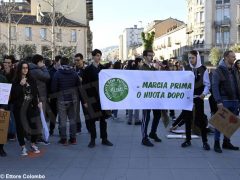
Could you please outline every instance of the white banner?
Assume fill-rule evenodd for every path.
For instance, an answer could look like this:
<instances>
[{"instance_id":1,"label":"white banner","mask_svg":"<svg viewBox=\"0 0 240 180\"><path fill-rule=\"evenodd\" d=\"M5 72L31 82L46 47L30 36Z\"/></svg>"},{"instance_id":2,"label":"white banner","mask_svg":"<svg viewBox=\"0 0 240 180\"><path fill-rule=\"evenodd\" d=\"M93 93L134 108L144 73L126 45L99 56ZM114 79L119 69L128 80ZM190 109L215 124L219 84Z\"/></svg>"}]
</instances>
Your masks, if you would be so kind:
<instances>
[{"instance_id":1,"label":"white banner","mask_svg":"<svg viewBox=\"0 0 240 180\"><path fill-rule=\"evenodd\" d=\"M0 104L2 104L7 105L8 103L11 90L12 84L2 83L0 83Z\"/></svg>"},{"instance_id":2,"label":"white banner","mask_svg":"<svg viewBox=\"0 0 240 180\"><path fill-rule=\"evenodd\" d=\"M189 71L148 71L126 70L102 70L99 75L99 85L101 104L103 110L118 109L150 109L183 110L192 110L193 106L194 77L193 73Z\"/></svg>"}]
</instances>

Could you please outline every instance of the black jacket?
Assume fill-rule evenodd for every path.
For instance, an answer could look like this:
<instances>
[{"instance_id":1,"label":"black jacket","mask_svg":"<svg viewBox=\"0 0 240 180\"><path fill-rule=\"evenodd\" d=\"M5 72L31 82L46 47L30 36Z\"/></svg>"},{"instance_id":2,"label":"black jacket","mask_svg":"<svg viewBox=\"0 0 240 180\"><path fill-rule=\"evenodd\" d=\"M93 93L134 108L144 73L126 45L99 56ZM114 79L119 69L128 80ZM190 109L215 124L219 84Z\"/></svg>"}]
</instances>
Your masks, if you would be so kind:
<instances>
[{"instance_id":1,"label":"black jacket","mask_svg":"<svg viewBox=\"0 0 240 180\"><path fill-rule=\"evenodd\" d=\"M10 101L14 106L15 111L16 110L20 110L24 103L27 101L30 102L28 108L33 109L38 109L38 91L36 83L33 79L29 78L28 77L27 81L29 85L28 88L25 84L24 86L20 85L20 82L16 81L12 84L11 96ZM26 97L30 97L31 98L26 100Z\"/></svg>"},{"instance_id":2,"label":"black jacket","mask_svg":"<svg viewBox=\"0 0 240 180\"><path fill-rule=\"evenodd\" d=\"M76 100L79 98L79 94L80 82L79 78L77 74L73 69L68 66L64 67L66 68L60 69L55 73L55 74L52 80L51 88L53 93L58 93L58 100L61 101L71 101Z\"/></svg>"},{"instance_id":3,"label":"black jacket","mask_svg":"<svg viewBox=\"0 0 240 180\"><path fill-rule=\"evenodd\" d=\"M36 81L37 86L39 93L40 99L44 100L45 98L46 100L47 94L47 83L50 79L50 76L48 71L46 67L39 68L38 66L32 63L30 63L29 66L31 75Z\"/></svg>"},{"instance_id":4,"label":"black jacket","mask_svg":"<svg viewBox=\"0 0 240 180\"><path fill-rule=\"evenodd\" d=\"M83 75L83 82L82 93L82 97L84 100L88 105L88 110L86 111L91 112L90 109L90 108L94 110L95 114L92 113L88 115L90 119L94 119L98 120L99 118L103 118L107 119L109 116L108 111L103 111L101 108L100 98L99 91L99 72L103 69L105 69L103 65L99 64L98 68L92 64L85 68Z\"/></svg>"}]
</instances>

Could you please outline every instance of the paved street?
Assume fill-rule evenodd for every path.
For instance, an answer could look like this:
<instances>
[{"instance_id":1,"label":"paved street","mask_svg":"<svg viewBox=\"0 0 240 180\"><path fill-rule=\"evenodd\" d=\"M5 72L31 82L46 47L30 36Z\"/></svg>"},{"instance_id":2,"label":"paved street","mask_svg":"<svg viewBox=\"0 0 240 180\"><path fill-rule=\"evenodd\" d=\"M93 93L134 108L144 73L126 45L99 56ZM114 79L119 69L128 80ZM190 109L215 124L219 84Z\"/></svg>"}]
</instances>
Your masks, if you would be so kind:
<instances>
[{"instance_id":1,"label":"paved street","mask_svg":"<svg viewBox=\"0 0 240 180\"><path fill-rule=\"evenodd\" d=\"M75 146L70 146L64 147L57 144L58 138L56 135L50 139L51 143L49 146L40 146L42 153L38 156L20 157L20 150L17 142L11 142L5 146L9 157L0 159L0 174L7 174L18 175L29 174L36 175L38 174L45 175L46 179L91 180L155 180L159 179L164 180L240 180L240 152L224 151L223 154L217 154L212 150L206 153L202 148L201 139L193 139L191 148L185 149L180 147L183 140L171 139L167 139L166 136L168 133L161 122L158 133L164 141L161 143L154 143L155 147L151 148L145 147L140 144L141 137L140 126L130 126L126 124L125 112L120 110L120 120L109 120L109 139L114 143L114 147L106 147L101 145L98 138L96 148L92 149L88 149L89 136L86 132L85 126L82 134L78 135L78 144ZM232 139L233 144L240 146L240 134L238 131ZM212 135L208 138L212 147L213 144L213 137Z\"/></svg>"}]
</instances>

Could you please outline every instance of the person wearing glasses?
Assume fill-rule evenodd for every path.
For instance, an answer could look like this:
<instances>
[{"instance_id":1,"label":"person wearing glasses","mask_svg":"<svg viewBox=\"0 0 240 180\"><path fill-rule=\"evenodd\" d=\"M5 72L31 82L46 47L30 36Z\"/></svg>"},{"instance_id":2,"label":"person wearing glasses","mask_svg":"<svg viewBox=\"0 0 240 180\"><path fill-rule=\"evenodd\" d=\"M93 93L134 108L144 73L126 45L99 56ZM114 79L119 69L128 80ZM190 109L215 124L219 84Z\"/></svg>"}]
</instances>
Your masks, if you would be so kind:
<instances>
[{"instance_id":1,"label":"person wearing glasses","mask_svg":"<svg viewBox=\"0 0 240 180\"><path fill-rule=\"evenodd\" d=\"M155 141L155 142L159 142L163 141L157 136L157 129L161 116L161 110L152 110L153 112L153 118L151 130L150 134L148 135L147 130L148 130L148 126L150 119L151 110L143 110L142 122L141 126L142 134L142 145L149 147L153 147L154 145L149 139L148 137L149 137ZM154 52L151 50L144 50L143 53L144 63L140 69L140 70L151 71L156 71L157 69L153 66L152 61L154 56Z\"/></svg>"},{"instance_id":2,"label":"person wearing glasses","mask_svg":"<svg viewBox=\"0 0 240 180\"><path fill-rule=\"evenodd\" d=\"M194 50L190 51L188 55L189 65L185 66L184 70L188 71L192 71L195 77L194 94L195 115L195 119L193 119L193 110L191 111L184 110L183 113L183 118L185 122L186 132L186 137L185 142L181 144L183 148L191 146L191 131L192 123L193 121L195 125L200 128L201 132L202 139L203 145L203 149L208 151L210 148L207 137L207 127L208 123L205 117L204 112L204 100L205 96L209 93L210 85L209 75L206 67L202 65L200 55L198 51Z\"/></svg>"},{"instance_id":3,"label":"person wearing glasses","mask_svg":"<svg viewBox=\"0 0 240 180\"><path fill-rule=\"evenodd\" d=\"M38 100L38 91L37 87L36 82L32 77L30 73L29 66L27 62L22 61L17 67L16 77L12 86L11 95L11 100L10 100L13 104L14 108L13 112L14 114L17 132L17 136L19 144L21 147L21 156L28 156L28 151L25 140L26 135L30 135L30 139L31 143L30 147L33 152L34 153L39 155L40 151L36 145L36 141L38 136L41 132L41 127L40 129L41 124L39 106L40 104Z\"/></svg>"},{"instance_id":4,"label":"person wearing glasses","mask_svg":"<svg viewBox=\"0 0 240 180\"><path fill-rule=\"evenodd\" d=\"M83 72L85 67L84 66L84 58L82 54L81 53L77 53L74 58L75 68L75 70L80 80L81 85L82 84ZM80 116L80 99L78 99L77 104L77 115L76 119L77 125L77 133L80 133L81 131L82 126ZM89 132L89 128L87 123L86 121L86 126ZM83 105L82 107L84 108Z\"/></svg>"}]
</instances>

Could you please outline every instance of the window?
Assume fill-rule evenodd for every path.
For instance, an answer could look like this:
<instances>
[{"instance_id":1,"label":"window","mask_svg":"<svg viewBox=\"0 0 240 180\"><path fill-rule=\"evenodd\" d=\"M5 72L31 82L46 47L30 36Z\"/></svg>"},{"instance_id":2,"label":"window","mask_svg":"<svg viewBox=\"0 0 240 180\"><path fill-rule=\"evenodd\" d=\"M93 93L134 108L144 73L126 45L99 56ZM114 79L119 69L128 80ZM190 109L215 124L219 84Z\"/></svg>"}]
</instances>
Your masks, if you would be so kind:
<instances>
[{"instance_id":1,"label":"window","mask_svg":"<svg viewBox=\"0 0 240 180\"><path fill-rule=\"evenodd\" d=\"M77 31L76 30L72 30L71 33L71 42L76 42L77 40Z\"/></svg>"},{"instance_id":2,"label":"window","mask_svg":"<svg viewBox=\"0 0 240 180\"><path fill-rule=\"evenodd\" d=\"M226 4L230 3L230 0L216 0L216 4Z\"/></svg>"},{"instance_id":3,"label":"window","mask_svg":"<svg viewBox=\"0 0 240 180\"><path fill-rule=\"evenodd\" d=\"M240 43L240 26L238 26L238 43Z\"/></svg>"},{"instance_id":4,"label":"window","mask_svg":"<svg viewBox=\"0 0 240 180\"><path fill-rule=\"evenodd\" d=\"M199 5L203 5L204 4L204 0L197 0L197 4Z\"/></svg>"},{"instance_id":5,"label":"window","mask_svg":"<svg viewBox=\"0 0 240 180\"><path fill-rule=\"evenodd\" d=\"M223 10L223 20L229 20L230 18L230 8L229 7L225 7Z\"/></svg>"},{"instance_id":6,"label":"window","mask_svg":"<svg viewBox=\"0 0 240 180\"><path fill-rule=\"evenodd\" d=\"M224 3L230 3L230 0L224 0Z\"/></svg>"},{"instance_id":7,"label":"window","mask_svg":"<svg viewBox=\"0 0 240 180\"><path fill-rule=\"evenodd\" d=\"M222 9L218 8L216 11L216 21L218 21L218 22L222 20Z\"/></svg>"},{"instance_id":8,"label":"window","mask_svg":"<svg viewBox=\"0 0 240 180\"><path fill-rule=\"evenodd\" d=\"M222 42L220 29L219 28L216 32L216 44L221 44Z\"/></svg>"},{"instance_id":9,"label":"window","mask_svg":"<svg viewBox=\"0 0 240 180\"><path fill-rule=\"evenodd\" d=\"M41 28L40 31L40 36L41 40L46 40L47 38L47 29L45 28Z\"/></svg>"},{"instance_id":10,"label":"window","mask_svg":"<svg viewBox=\"0 0 240 180\"><path fill-rule=\"evenodd\" d=\"M168 47L171 47L171 37L168 37Z\"/></svg>"},{"instance_id":11,"label":"window","mask_svg":"<svg viewBox=\"0 0 240 180\"><path fill-rule=\"evenodd\" d=\"M56 39L58 42L62 42L62 31L63 30L59 29L58 30L56 33Z\"/></svg>"},{"instance_id":12,"label":"window","mask_svg":"<svg viewBox=\"0 0 240 180\"><path fill-rule=\"evenodd\" d=\"M223 43L225 44L229 44L230 42L230 31L227 27L226 29L223 29Z\"/></svg>"},{"instance_id":13,"label":"window","mask_svg":"<svg viewBox=\"0 0 240 180\"><path fill-rule=\"evenodd\" d=\"M30 27L26 27L25 30L25 38L27 41L31 41L32 39L32 28Z\"/></svg>"},{"instance_id":14,"label":"window","mask_svg":"<svg viewBox=\"0 0 240 180\"><path fill-rule=\"evenodd\" d=\"M204 12L200 12L200 22L204 22L204 17L205 19L204 15Z\"/></svg>"},{"instance_id":15,"label":"window","mask_svg":"<svg viewBox=\"0 0 240 180\"><path fill-rule=\"evenodd\" d=\"M222 4L222 0L216 0L216 4Z\"/></svg>"},{"instance_id":16,"label":"window","mask_svg":"<svg viewBox=\"0 0 240 180\"><path fill-rule=\"evenodd\" d=\"M11 26L11 30L10 34L11 40L16 40L16 26Z\"/></svg>"}]
</instances>

